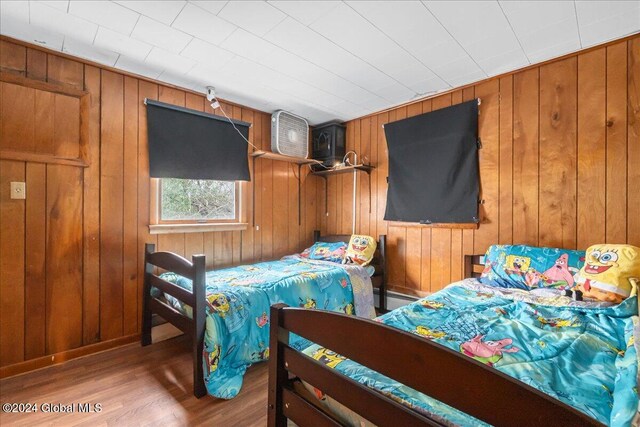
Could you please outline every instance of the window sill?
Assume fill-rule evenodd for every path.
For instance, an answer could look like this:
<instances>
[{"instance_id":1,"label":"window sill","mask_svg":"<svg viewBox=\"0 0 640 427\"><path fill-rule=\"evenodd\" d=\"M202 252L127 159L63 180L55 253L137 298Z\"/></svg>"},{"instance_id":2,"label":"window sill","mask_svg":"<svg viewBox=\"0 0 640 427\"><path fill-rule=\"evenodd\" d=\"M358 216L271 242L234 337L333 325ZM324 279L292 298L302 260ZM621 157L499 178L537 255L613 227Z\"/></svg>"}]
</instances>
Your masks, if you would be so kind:
<instances>
[{"instance_id":1,"label":"window sill","mask_svg":"<svg viewBox=\"0 0 640 427\"><path fill-rule=\"evenodd\" d=\"M226 231L242 231L248 228L248 223L204 223L202 224L161 224L149 225L149 230L151 235L158 234L185 233L207 232Z\"/></svg>"}]
</instances>

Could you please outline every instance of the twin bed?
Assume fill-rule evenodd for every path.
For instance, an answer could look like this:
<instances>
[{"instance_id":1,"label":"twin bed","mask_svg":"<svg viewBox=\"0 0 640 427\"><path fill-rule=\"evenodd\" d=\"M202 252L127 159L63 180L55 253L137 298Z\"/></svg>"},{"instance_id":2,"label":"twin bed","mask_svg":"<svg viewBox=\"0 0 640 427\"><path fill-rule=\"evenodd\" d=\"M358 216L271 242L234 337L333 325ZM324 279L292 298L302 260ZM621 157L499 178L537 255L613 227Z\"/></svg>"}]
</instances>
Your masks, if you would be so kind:
<instances>
[{"instance_id":1,"label":"twin bed","mask_svg":"<svg viewBox=\"0 0 640 427\"><path fill-rule=\"evenodd\" d=\"M270 426L285 426L288 419L299 425L506 425L628 425L637 422L638 309L635 295L616 305L582 302L549 295L484 285L474 278L483 267L480 256L465 256L465 279L430 296L370 320L363 297L354 317L344 304L358 304L353 284L364 277L338 266L298 264L318 271L296 273L306 279L283 279L275 288L288 288L288 280L295 280L296 294L275 296L277 292L264 300L253 314L270 309L270 314L250 320L260 331L257 341L251 335L252 326L243 333L246 346L258 341L269 354L269 393L268 416ZM193 264L166 253L148 253L147 258L147 279L143 344L150 342L150 313L151 309L194 336L194 394L207 393L228 398L236 395L245 367L268 356L264 353L255 358L235 355L228 349L241 342L219 332L230 325L205 314L204 259L195 256ZM171 288L153 273L153 264L193 280L193 293L187 292L185 282ZM323 292L308 297L316 303L308 305L304 295L319 282L309 282L306 277L333 273L340 284L346 278L349 286L324 284ZM194 307L194 316L174 301L152 297L151 286ZM375 277L384 277L384 240L382 236ZM237 282L244 270L235 269L221 275ZM316 240L343 241L350 236L329 236L321 239L316 233ZM220 344L220 350L211 358L211 345ZM207 372L212 360L218 364L218 370ZM262 269L261 264L242 267ZM278 262L294 262L290 257Z\"/></svg>"}]
</instances>

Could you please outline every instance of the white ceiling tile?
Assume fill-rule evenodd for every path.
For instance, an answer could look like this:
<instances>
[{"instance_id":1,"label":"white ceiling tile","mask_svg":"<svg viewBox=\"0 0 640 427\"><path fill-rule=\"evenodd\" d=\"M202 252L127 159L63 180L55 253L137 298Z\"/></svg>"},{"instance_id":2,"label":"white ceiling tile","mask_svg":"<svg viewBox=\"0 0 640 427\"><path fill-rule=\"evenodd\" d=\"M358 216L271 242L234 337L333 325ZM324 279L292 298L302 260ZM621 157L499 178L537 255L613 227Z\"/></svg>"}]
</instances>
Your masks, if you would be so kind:
<instances>
[{"instance_id":1,"label":"white ceiling tile","mask_svg":"<svg viewBox=\"0 0 640 427\"><path fill-rule=\"evenodd\" d=\"M348 5L341 4L327 15L323 20L316 22L309 27L321 34L378 69L390 76L400 83L414 90L411 86L418 81L435 77L431 71L403 49Z\"/></svg>"},{"instance_id":2,"label":"white ceiling tile","mask_svg":"<svg viewBox=\"0 0 640 427\"><path fill-rule=\"evenodd\" d=\"M178 75L187 73L196 63L195 61L177 54L169 52L158 47L154 47L146 58L145 63L149 65L154 66Z\"/></svg>"},{"instance_id":3,"label":"white ceiling tile","mask_svg":"<svg viewBox=\"0 0 640 427\"><path fill-rule=\"evenodd\" d=\"M178 53L183 50L185 46L189 43L192 37L180 31L146 17L142 16L136 25L131 35L134 38L164 49L174 53Z\"/></svg>"},{"instance_id":4,"label":"white ceiling tile","mask_svg":"<svg viewBox=\"0 0 640 427\"><path fill-rule=\"evenodd\" d=\"M69 0L37 0L37 2L45 4L49 6L60 10L66 13L68 10L69 4ZM35 0L31 0L31 4L35 2ZM25 0L23 3L27 3Z\"/></svg>"},{"instance_id":5,"label":"white ceiling tile","mask_svg":"<svg viewBox=\"0 0 640 427\"><path fill-rule=\"evenodd\" d=\"M186 1L162 0L164 1L154 0L146 0L142 1L138 0L127 0L123 1L117 1L115 2L127 8L165 24L170 25L178 15L182 9L186 5Z\"/></svg>"},{"instance_id":6,"label":"white ceiling tile","mask_svg":"<svg viewBox=\"0 0 640 427\"><path fill-rule=\"evenodd\" d=\"M226 40L219 45L223 48L249 59L259 62L263 59L271 54L276 48L273 44L238 27Z\"/></svg>"},{"instance_id":7,"label":"white ceiling tile","mask_svg":"<svg viewBox=\"0 0 640 427\"><path fill-rule=\"evenodd\" d=\"M490 75L495 75L523 67L529 64L529 63L524 56L521 49L517 49L509 52L503 52L497 55L478 60L480 67Z\"/></svg>"},{"instance_id":8,"label":"white ceiling tile","mask_svg":"<svg viewBox=\"0 0 640 427\"><path fill-rule=\"evenodd\" d=\"M83 58L102 64L113 67L118 59L118 53L105 49L97 48L90 44L79 42L71 38L65 38L65 40L62 51L71 55Z\"/></svg>"},{"instance_id":9,"label":"white ceiling tile","mask_svg":"<svg viewBox=\"0 0 640 427\"><path fill-rule=\"evenodd\" d=\"M94 1L81 1L75 0L70 2L69 7L69 13L97 24L111 29L124 34L130 34L134 27L140 15L137 13L113 2L104 0Z\"/></svg>"},{"instance_id":10,"label":"white ceiling tile","mask_svg":"<svg viewBox=\"0 0 640 427\"><path fill-rule=\"evenodd\" d=\"M274 7L263 1L230 1L218 14L218 16L250 32L259 36L263 36L273 28L287 16Z\"/></svg>"},{"instance_id":11,"label":"white ceiling tile","mask_svg":"<svg viewBox=\"0 0 640 427\"><path fill-rule=\"evenodd\" d=\"M64 35L59 33L37 27L26 22L20 22L16 20L2 20L0 27L0 33L4 35L28 42L30 42L38 44L54 50L61 50L64 39ZM1 5L9 2L0 2Z\"/></svg>"},{"instance_id":12,"label":"white ceiling tile","mask_svg":"<svg viewBox=\"0 0 640 427\"><path fill-rule=\"evenodd\" d=\"M583 47L591 46L606 41L640 31L640 2L636 1L576 1L576 6L581 39Z\"/></svg>"},{"instance_id":13,"label":"white ceiling tile","mask_svg":"<svg viewBox=\"0 0 640 427\"><path fill-rule=\"evenodd\" d=\"M159 76L163 69L158 69L157 67L146 64L141 60L129 58L123 55L120 55L115 65L116 68L132 73L155 79Z\"/></svg>"},{"instance_id":14,"label":"white ceiling tile","mask_svg":"<svg viewBox=\"0 0 640 427\"><path fill-rule=\"evenodd\" d=\"M321 35L290 18L287 18L264 37L277 45L321 67L334 73L343 78L356 84L361 87L374 92L379 88L388 86L393 83L393 79Z\"/></svg>"},{"instance_id":15,"label":"white ceiling tile","mask_svg":"<svg viewBox=\"0 0 640 427\"><path fill-rule=\"evenodd\" d=\"M191 87L194 83L188 76L175 74L169 71L165 71L158 76L158 80L173 85L185 88Z\"/></svg>"},{"instance_id":16,"label":"white ceiling tile","mask_svg":"<svg viewBox=\"0 0 640 427\"><path fill-rule=\"evenodd\" d=\"M225 21L212 14L205 11L198 7L191 4L187 4L171 26L177 29L213 44L219 44L229 36L237 27Z\"/></svg>"},{"instance_id":17,"label":"white ceiling tile","mask_svg":"<svg viewBox=\"0 0 640 427\"><path fill-rule=\"evenodd\" d=\"M494 1L459 1L453 2L431 1L423 1L429 10L475 61L482 67L484 71L490 74L496 69L503 69L503 66L490 65L491 71L483 67L482 63L495 64L497 58L509 58L510 63L527 64L527 59L498 2Z\"/></svg>"},{"instance_id":18,"label":"white ceiling tile","mask_svg":"<svg viewBox=\"0 0 640 427\"><path fill-rule=\"evenodd\" d=\"M139 58L142 62L150 51L152 47L151 45L103 27L99 27L98 31L95 38L94 45L98 47L117 52L131 58Z\"/></svg>"},{"instance_id":19,"label":"white ceiling tile","mask_svg":"<svg viewBox=\"0 0 640 427\"><path fill-rule=\"evenodd\" d=\"M30 20L31 24L37 27L51 31L60 33L64 35L87 44L91 44L95 37L98 27L96 24L88 21L68 14L39 2L32 2L30 5Z\"/></svg>"},{"instance_id":20,"label":"white ceiling tile","mask_svg":"<svg viewBox=\"0 0 640 427\"><path fill-rule=\"evenodd\" d=\"M527 1L501 1L500 4L521 45L530 60L538 60L542 57L547 57L553 51L552 47L561 45L567 51L573 51L580 48L580 42L574 4L570 2L555 1L551 2Z\"/></svg>"},{"instance_id":21,"label":"white ceiling tile","mask_svg":"<svg viewBox=\"0 0 640 427\"><path fill-rule=\"evenodd\" d=\"M193 4L194 4L203 9L215 15L219 13L222 8L229 2L227 1L216 1L208 0L206 1L188 1Z\"/></svg>"},{"instance_id":22,"label":"white ceiling tile","mask_svg":"<svg viewBox=\"0 0 640 427\"><path fill-rule=\"evenodd\" d=\"M199 39L194 38L185 48L180 55L193 60L199 63L204 64L214 69L220 69L236 56L233 53Z\"/></svg>"},{"instance_id":23,"label":"white ceiling tile","mask_svg":"<svg viewBox=\"0 0 640 427\"><path fill-rule=\"evenodd\" d=\"M309 25L326 15L340 4L340 1L308 1L269 1L269 3L278 9L305 25Z\"/></svg>"},{"instance_id":24,"label":"white ceiling tile","mask_svg":"<svg viewBox=\"0 0 640 427\"><path fill-rule=\"evenodd\" d=\"M3 26L5 25L24 23L29 24L29 3L25 1L0 1L0 30L4 35Z\"/></svg>"}]
</instances>

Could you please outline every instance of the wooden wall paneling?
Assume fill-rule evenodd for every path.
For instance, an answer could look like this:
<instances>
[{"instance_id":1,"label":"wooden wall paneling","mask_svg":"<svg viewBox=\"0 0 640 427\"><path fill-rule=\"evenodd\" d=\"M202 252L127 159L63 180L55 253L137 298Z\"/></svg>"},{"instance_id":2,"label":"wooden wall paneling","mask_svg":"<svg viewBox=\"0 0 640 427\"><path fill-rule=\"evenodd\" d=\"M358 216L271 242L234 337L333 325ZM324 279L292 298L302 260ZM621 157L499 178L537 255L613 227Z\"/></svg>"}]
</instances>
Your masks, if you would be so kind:
<instances>
[{"instance_id":1,"label":"wooden wall paneling","mask_svg":"<svg viewBox=\"0 0 640 427\"><path fill-rule=\"evenodd\" d=\"M533 68L514 75L513 148L513 239L515 244L523 244L538 245L538 179L539 155L538 139L539 74L539 69Z\"/></svg>"},{"instance_id":2,"label":"wooden wall paneling","mask_svg":"<svg viewBox=\"0 0 640 427\"><path fill-rule=\"evenodd\" d=\"M500 149L499 160L499 216L498 220L499 224L498 243L503 244L509 244L513 243L513 230L512 226L513 212L513 76L510 75L500 78L499 83L500 87L499 136L499 145Z\"/></svg>"},{"instance_id":3,"label":"wooden wall paneling","mask_svg":"<svg viewBox=\"0 0 640 427\"><path fill-rule=\"evenodd\" d=\"M287 253L293 253L297 251L297 248L300 242L302 214L300 212L300 219L298 208L299 193L297 177L298 175L298 168L296 164L287 163L287 176L288 196L287 200L288 226L287 241L288 239ZM303 192L301 188L299 192Z\"/></svg>"},{"instance_id":4,"label":"wooden wall paneling","mask_svg":"<svg viewBox=\"0 0 640 427\"><path fill-rule=\"evenodd\" d=\"M0 82L2 89L0 112L2 116L0 131L0 147L3 149L21 151L25 150L25 143L28 144L28 151L34 150L31 146L34 140L35 128L35 90L25 86L4 82Z\"/></svg>"},{"instance_id":5,"label":"wooden wall paneling","mask_svg":"<svg viewBox=\"0 0 640 427\"><path fill-rule=\"evenodd\" d=\"M25 231L25 200L10 199L10 187L9 182L15 182L25 181L25 162L0 160L0 218L0 366L5 366L23 361L25 354L25 333L24 329L25 309L25 261L24 257Z\"/></svg>"},{"instance_id":6,"label":"wooden wall paneling","mask_svg":"<svg viewBox=\"0 0 640 427\"><path fill-rule=\"evenodd\" d=\"M47 81L50 83L58 84L82 90L84 87L84 65L80 62L52 54L48 54L48 64Z\"/></svg>"},{"instance_id":7,"label":"wooden wall paneling","mask_svg":"<svg viewBox=\"0 0 640 427\"><path fill-rule=\"evenodd\" d=\"M64 351L82 346L83 339L82 328L82 279L83 229L82 225L83 189L83 168L72 166L49 164L46 168L46 194L47 212L46 241L46 350L47 354ZM121 286L121 275L114 280Z\"/></svg>"},{"instance_id":8,"label":"wooden wall paneling","mask_svg":"<svg viewBox=\"0 0 640 427\"><path fill-rule=\"evenodd\" d=\"M388 170L388 156L385 135L383 125L390 121L389 113L382 113L377 116L377 161L375 170L377 175L376 202L376 235L388 234L387 223L384 218L386 207L387 184Z\"/></svg>"},{"instance_id":9,"label":"wooden wall paneling","mask_svg":"<svg viewBox=\"0 0 640 427\"><path fill-rule=\"evenodd\" d=\"M342 197L342 209L338 212L341 216L341 221L340 234L352 234L353 210L353 193L354 185L353 181L355 172L353 173L339 175L343 178L340 193ZM355 131L355 121L350 121L345 125L347 126L346 133L347 136L346 153L355 150L355 140L356 136ZM350 154L350 159L352 159Z\"/></svg>"},{"instance_id":10,"label":"wooden wall paneling","mask_svg":"<svg viewBox=\"0 0 640 427\"><path fill-rule=\"evenodd\" d=\"M416 290L420 290L421 286L421 278L422 238L422 232L421 227L409 226L406 230L405 281L405 287ZM415 103L407 107L407 117L411 117L422 114L422 103Z\"/></svg>"},{"instance_id":11,"label":"wooden wall paneling","mask_svg":"<svg viewBox=\"0 0 640 427\"><path fill-rule=\"evenodd\" d=\"M462 229L462 255L468 255L475 254L474 245L475 229ZM463 101L468 101L472 100L476 98L475 93L475 88L474 86L463 89L462 94Z\"/></svg>"},{"instance_id":12,"label":"wooden wall paneling","mask_svg":"<svg viewBox=\"0 0 640 427\"><path fill-rule=\"evenodd\" d=\"M53 154L59 157L70 158L76 158L80 157L80 100L77 98L56 94L54 96L54 146Z\"/></svg>"},{"instance_id":13,"label":"wooden wall paneling","mask_svg":"<svg viewBox=\"0 0 640 427\"><path fill-rule=\"evenodd\" d=\"M100 202L100 251L101 255L100 270L100 332L101 340L113 339L122 336L123 332L123 206L123 196L124 176L123 172L124 90L124 77L120 74L102 70L101 111L101 179Z\"/></svg>"},{"instance_id":14,"label":"wooden wall paneling","mask_svg":"<svg viewBox=\"0 0 640 427\"><path fill-rule=\"evenodd\" d=\"M366 235L371 235L369 224L370 224L371 204L370 192L371 188L371 175L363 176L359 179L358 197L359 205L359 220L358 227L359 233ZM360 129L360 151L359 153L363 163L367 164L371 163L371 118L367 117L361 120L358 120ZM376 238L377 236L372 236Z\"/></svg>"},{"instance_id":15,"label":"wooden wall paneling","mask_svg":"<svg viewBox=\"0 0 640 427\"><path fill-rule=\"evenodd\" d=\"M640 84L640 36L628 41L628 106L627 110L628 114L627 122L628 126L627 136L628 146L628 178L627 229L627 242L640 247L640 192L636 189L640 188Z\"/></svg>"},{"instance_id":16,"label":"wooden wall paneling","mask_svg":"<svg viewBox=\"0 0 640 427\"><path fill-rule=\"evenodd\" d=\"M607 154L605 129L606 113L606 82L607 78L606 69L606 49L602 48L577 57L578 65L578 98L577 107L578 131L577 164L577 246L585 249L593 243L604 242L606 233L605 209L606 197L606 172ZM559 241L561 247L569 247L561 245L565 242ZM558 149L555 155L561 155ZM552 229L548 223L546 229ZM554 191L550 188L547 192Z\"/></svg>"},{"instance_id":17,"label":"wooden wall paneling","mask_svg":"<svg viewBox=\"0 0 640 427\"><path fill-rule=\"evenodd\" d=\"M184 242L185 247L184 252L187 259L191 259L193 255L205 253L204 242L204 233L197 232L193 233L184 233L185 244ZM202 96L187 93L185 97L185 104L186 108L204 112L205 110L204 97Z\"/></svg>"},{"instance_id":18,"label":"wooden wall paneling","mask_svg":"<svg viewBox=\"0 0 640 427\"><path fill-rule=\"evenodd\" d=\"M254 261L254 241L255 237L253 219L254 204L252 195L253 195L256 178L256 171L254 170L252 161L249 158L250 180L245 187L245 192L242 199L246 202L245 209L245 214L248 224L248 228L242 231L241 242L242 242L241 259L242 263ZM255 139L256 129L254 115L254 111L247 109L243 109L241 119L246 122L252 123L248 138L251 143L255 145ZM248 153L254 152L254 147L248 144Z\"/></svg>"},{"instance_id":19,"label":"wooden wall paneling","mask_svg":"<svg viewBox=\"0 0 640 427\"><path fill-rule=\"evenodd\" d=\"M623 191L627 184L627 41L606 47L606 189L606 220L605 241L612 243L626 242L627 238L627 191Z\"/></svg>"},{"instance_id":20,"label":"wooden wall paneling","mask_svg":"<svg viewBox=\"0 0 640 427\"><path fill-rule=\"evenodd\" d=\"M394 225L388 224L387 227L389 239L388 238L389 270L389 282L400 287L405 287L406 277L405 263L406 255L406 225ZM389 123L406 118L407 112L406 106L389 112ZM386 161L386 170L385 174L388 175L388 160ZM386 206L386 191L385 193L385 208ZM388 153L386 157L388 159Z\"/></svg>"},{"instance_id":21,"label":"wooden wall paneling","mask_svg":"<svg viewBox=\"0 0 640 427\"><path fill-rule=\"evenodd\" d=\"M479 122L479 136L483 147L479 150L480 168L480 180L481 192L480 196L484 203L479 206L480 226L474 233L474 253L484 253L490 245L498 242L499 226L499 155L500 151L499 142L499 115L500 111L499 88L499 79L491 79L476 86L475 96L481 99Z\"/></svg>"},{"instance_id":22,"label":"wooden wall paneling","mask_svg":"<svg viewBox=\"0 0 640 427\"><path fill-rule=\"evenodd\" d=\"M241 231L232 231L231 234L232 249L231 254L231 263L235 265L240 263L241 259L242 238ZM231 111L231 116L233 119L240 120L242 117L242 108L234 104L232 108L228 108L224 111Z\"/></svg>"},{"instance_id":23,"label":"wooden wall paneling","mask_svg":"<svg viewBox=\"0 0 640 427\"><path fill-rule=\"evenodd\" d=\"M261 166L262 170L261 176L262 180L261 190L262 194L261 235L262 244L261 253L261 260L267 260L273 259L274 255L273 235L274 225L273 217L274 211L274 187L273 183L274 167L275 162L273 160L261 159L256 162ZM264 115L262 121L262 139L263 143L262 147L265 149L270 147L270 128L271 124L269 116Z\"/></svg>"},{"instance_id":24,"label":"wooden wall paneling","mask_svg":"<svg viewBox=\"0 0 640 427\"><path fill-rule=\"evenodd\" d=\"M86 149L84 155L89 167L83 171L84 188L83 203L83 231L84 235L83 254L83 345L95 343L100 340L100 202L100 137L101 73L99 68L91 66L86 66L84 77L84 88L89 94L89 108L87 114L88 119L86 139Z\"/></svg>"},{"instance_id":25,"label":"wooden wall paneling","mask_svg":"<svg viewBox=\"0 0 640 427\"><path fill-rule=\"evenodd\" d=\"M47 54L43 51L38 50L30 48L27 48L26 57L27 65L26 76L31 79L35 80L46 81L47 79Z\"/></svg>"},{"instance_id":26,"label":"wooden wall paneling","mask_svg":"<svg viewBox=\"0 0 640 427\"><path fill-rule=\"evenodd\" d=\"M381 125L382 125L377 116L371 116L370 121L370 145L369 149L370 153L371 164L376 167L371 172L369 181L370 189L369 194L370 198L369 227L369 235L379 238L380 234L377 230L377 217L378 213L377 208L378 180L378 176L380 172L378 169L378 142L379 134L382 130Z\"/></svg>"},{"instance_id":27,"label":"wooden wall paneling","mask_svg":"<svg viewBox=\"0 0 640 427\"><path fill-rule=\"evenodd\" d=\"M450 281L455 282L461 280L463 277L463 238L462 229L451 229L451 252ZM452 105L460 104L463 100L463 90L452 91L451 98ZM410 232L408 228L406 232Z\"/></svg>"},{"instance_id":28,"label":"wooden wall paneling","mask_svg":"<svg viewBox=\"0 0 640 427\"><path fill-rule=\"evenodd\" d=\"M26 163L26 182L27 190L25 228L25 290L25 301L29 301L24 306L25 350L24 359L27 360L46 355L46 315L46 225L46 164Z\"/></svg>"},{"instance_id":29,"label":"wooden wall paneling","mask_svg":"<svg viewBox=\"0 0 640 427\"><path fill-rule=\"evenodd\" d=\"M449 283L451 279L451 229L437 228L433 228L431 231L432 236L431 241L431 276L430 291L434 292L441 289ZM442 109L451 105L451 94L446 94L432 99L432 110Z\"/></svg>"},{"instance_id":30,"label":"wooden wall paneling","mask_svg":"<svg viewBox=\"0 0 640 427\"><path fill-rule=\"evenodd\" d=\"M570 248L576 248L576 164L577 150L576 146L577 72L577 58L573 57L561 61L557 61L540 67L539 158L539 244L543 246Z\"/></svg>"},{"instance_id":31,"label":"wooden wall paneling","mask_svg":"<svg viewBox=\"0 0 640 427\"><path fill-rule=\"evenodd\" d=\"M138 259L141 255L138 251L137 193L138 189L138 121L140 104L138 100L138 80L131 77L124 76L124 123L123 156L123 275L122 279L123 285L123 336L135 334L138 329L138 322L141 315L138 311Z\"/></svg>"},{"instance_id":32,"label":"wooden wall paneling","mask_svg":"<svg viewBox=\"0 0 640 427\"><path fill-rule=\"evenodd\" d=\"M157 245L157 235L151 235L149 231L150 217L150 186L147 129L147 119L146 108L143 103L145 98L156 100L158 99L158 85L144 81L140 81L138 87L138 165L137 169L138 173L138 190L137 199L138 207L137 212L138 234L138 253L140 257L144 252L144 247L146 243L152 243ZM138 296L142 295L144 275L144 263L138 262ZM138 299L138 312L142 313L142 298ZM140 321L138 324L138 333L141 329ZM207 261L213 261L212 257Z\"/></svg>"},{"instance_id":33,"label":"wooden wall paneling","mask_svg":"<svg viewBox=\"0 0 640 427\"><path fill-rule=\"evenodd\" d=\"M432 229L428 227L420 227L421 231L421 261L420 265L421 271L420 278L421 276L420 289L421 292L429 292L431 288L431 253ZM420 102L422 111L424 114L433 110L433 104L431 99Z\"/></svg>"},{"instance_id":34,"label":"wooden wall paneling","mask_svg":"<svg viewBox=\"0 0 640 427\"><path fill-rule=\"evenodd\" d=\"M262 260L262 231L261 227L262 207L262 184L263 178L261 161L256 161L250 159L253 168L252 185L253 212L249 212L252 221L253 233L253 247L254 260ZM263 149L263 143L262 128L263 120L262 113L254 112L254 116L252 131L253 143L259 149Z\"/></svg>"},{"instance_id":35,"label":"wooden wall paneling","mask_svg":"<svg viewBox=\"0 0 640 427\"><path fill-rule=\"evenodd\" d=\"M289 190L288 183L290 163L279 161L274 161L272 166L273 170L273 236L273 258L279 258L285 255L288 250L288 239L287 234L289 230L288 225L288 216L289 212L288 205Z\"/></svg>"},{"instance_id":36,"label":"wooden wall paneling","mask_svg":"<svg viewBox=\"0 0 640 427\"><path fill-rule=\"evenodd\" d=\"M66 120L65 114L58 114L58 120L56 120L56 113L62 113L56 106L56 100L59 95L49 92L36 90L35 102L34 106L35 110L35 123L38 123L34 130L34 137L29 151L47 154L56 154L56 139L59 144L61 139L60 135L56 138L56 122L60 122ZM68 146L72 156L78 157L79 151L72 149L75 141L76 148L80 149L79 144L79 139L72 141ZM78 115L78 110L69 112ZM73 138L73 129L70 130ZM58 129L58 134L60 134L60 129ZM74 123L79 126L78 122Z\"/></svg>"},{"instance_id":37,"label":"wooden wall paneling","mask_svg":"<svg viewBox=\"0 0 640 427\"><path fill-rule=\"evenodd\" d=\"M353 229L357 233L360 228L361 216L360 211L362 194L360 193L361 185L361 181L366 180L367 176L364 174L356 173L355 186L355 200L352 201L355 211L355 224ZM354 149L358 156L357 162L362 164L362 134L361 121L357 120L354 124L355 141L354 145Z\"/></svg>"},{"instance_id":38,"label":"wooden wall paneling","mask_svg":"<svg viewBox=\"0 0 640 427\"><path fill-rule=\"evenodd\" d=\"M23 46L3 40L0 40L0 70L2 71L25 76L26 72L26 65L27 57L26 48Z\"/></svg>"}]
</instances>

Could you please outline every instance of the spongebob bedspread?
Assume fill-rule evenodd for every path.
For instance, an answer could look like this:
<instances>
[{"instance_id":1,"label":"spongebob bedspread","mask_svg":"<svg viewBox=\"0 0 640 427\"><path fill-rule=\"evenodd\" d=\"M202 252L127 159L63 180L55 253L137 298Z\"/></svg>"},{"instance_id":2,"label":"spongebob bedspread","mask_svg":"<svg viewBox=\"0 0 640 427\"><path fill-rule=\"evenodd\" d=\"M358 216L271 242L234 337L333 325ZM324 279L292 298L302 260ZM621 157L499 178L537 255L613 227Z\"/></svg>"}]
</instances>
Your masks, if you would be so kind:
<instances>
[{"instance_id":1,"label":"spongebob bedspread","mask_svg":"<svg viewBox=\"0 0 640 427\"><path fill-rule=\"evenodd\" d=\"M205 380L209 394L216 397L228 399L236 396L240 390L244 373L251 364L266 360L269 353L269 309L272 304L283 303L293 306L322 309L354 314L370 318L374 317L372 285L368 275L362 267L345 266L331 262L307 260L298 256L290 256L279 260L207 272L206 278L207 312L205 337L204 362ZM191 290L191 281L172 273L164 273L162 278ZM191 307L184 305L169 295L164 296L175 307L191 316Z\"/></svg>"},{"instance_id":2,"label":"spongebob bedspread","mask_svg":"<svg viewBox=\"0 0 640 427\"><path fill-rule=\"evenodd\" d=\"M430 296L379 317L378 321L418 335L448 347L508 374L580 410L603 423L614 426L630 426L638 408L637 382L638 368L637 334L638 330L638 310L636 296L618 305L578 302L559 296L547 297L516 289L503 289L486 286L468 278ZM416 409L436 417L447 425L486 425L469 416L315 344L303 350L307 354L348 376ZM315 389L323 405L327 406L348 425L368 425L352 413Z\"/></svg>"}]
</instances>

